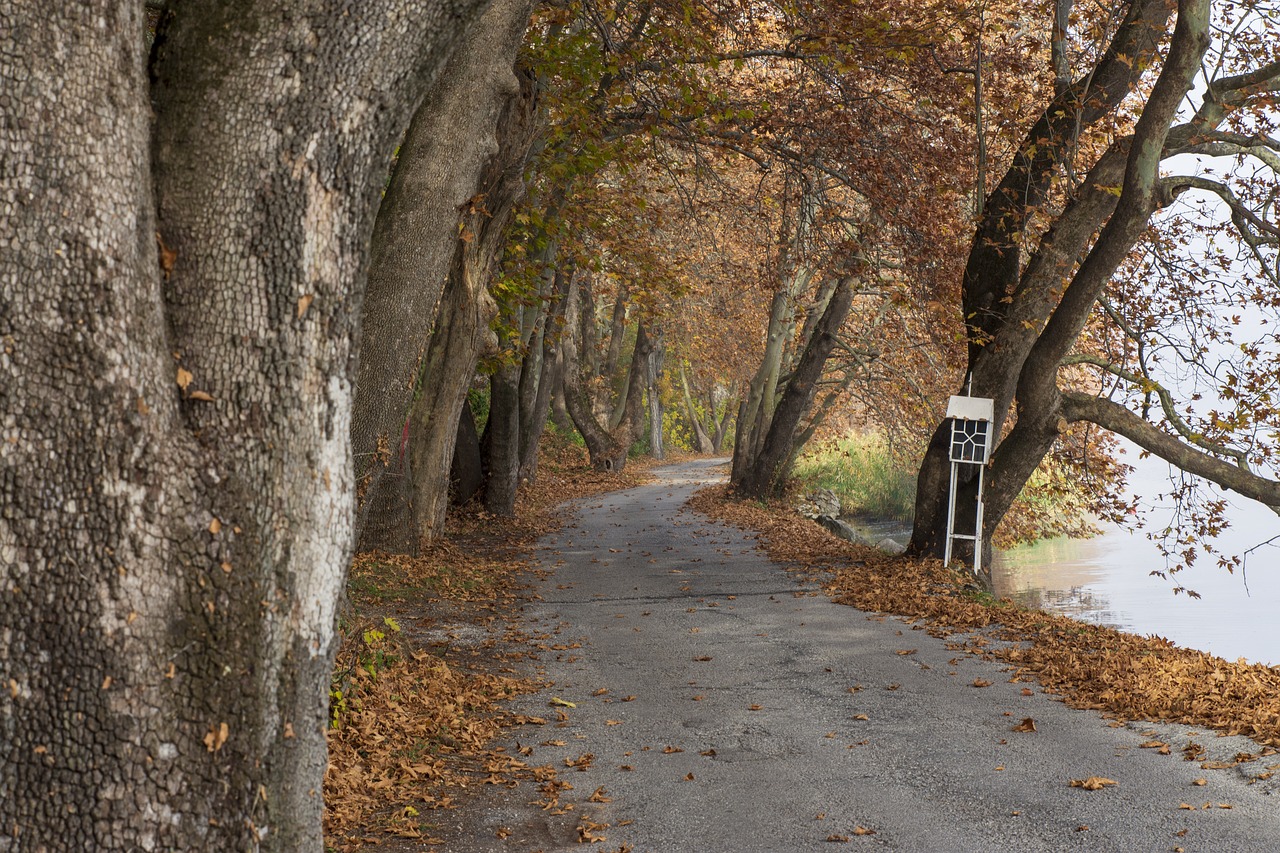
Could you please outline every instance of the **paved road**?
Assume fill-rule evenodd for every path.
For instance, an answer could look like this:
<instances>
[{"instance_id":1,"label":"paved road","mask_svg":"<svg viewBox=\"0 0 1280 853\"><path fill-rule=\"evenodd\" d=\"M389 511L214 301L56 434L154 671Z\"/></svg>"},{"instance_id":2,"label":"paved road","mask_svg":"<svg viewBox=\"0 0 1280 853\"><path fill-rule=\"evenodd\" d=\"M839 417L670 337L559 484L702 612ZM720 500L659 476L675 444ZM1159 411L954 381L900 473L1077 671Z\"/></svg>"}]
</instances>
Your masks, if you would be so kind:
<instances>
[{"instance_id":1,"label":"paved road","mask_svg":"<svg viewBox=\"0 0 1280 853\"><path fill-rule=\"evenodd\" d=\"M700 461L659 470L657 483L583 502L575 522L545 542L539 560L553 570L527 614L531 626L551 636L542 663L553 687L524 701L525 710L548 717L548 725L523 728L517 737L533 764L553 764L574 788L560 796L576 808L559 817L526 805L538 795L530 786L497 793L467 813L448 850L579 850L574 821L588 815L608 840L589 848L604 851L792 851L856 849L973 853L984 851L1280 851L1280 799L1276 780L1249 785L1243 770L1205 770L1180 752L1192 740L1221 757L1257 745L1188 728L1142 724L1113 728L1096 713L1071 710L994 664L963 655L905 623L836 605L769 562L746 535L681 509L688 495L724 470ZM1097 776L1119 783L1096 791L1071 788L1068 781ZM1140 746L1153 730L1173 747L1170 756ZM557 727L552 696L575 703ZM1276 756L1243 766L1251 776L1280 761ZM1034 719L1035 733L1012 730L1026 718ZM565 766L566 759L588 765L581 772ZM601 787L608 802L587 801Z\"/></svg>"}]
</instances>

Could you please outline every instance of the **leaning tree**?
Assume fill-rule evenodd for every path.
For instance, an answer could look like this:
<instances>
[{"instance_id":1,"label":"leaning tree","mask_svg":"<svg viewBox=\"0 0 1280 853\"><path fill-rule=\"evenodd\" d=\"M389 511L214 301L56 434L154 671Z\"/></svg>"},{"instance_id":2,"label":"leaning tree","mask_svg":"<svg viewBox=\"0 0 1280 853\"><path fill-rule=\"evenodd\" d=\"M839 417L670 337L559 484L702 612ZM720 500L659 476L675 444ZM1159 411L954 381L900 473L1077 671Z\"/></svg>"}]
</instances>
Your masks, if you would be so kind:
<instances>
[{"instance_id":1,"label":"leaning tree","mask_svg":"<svg viewBox=\"0 0 1280 853\"><path fill-rule=\"evenodd\" d=\"M0 505L0 849L320 850L328 676L335 647L336 607L353 544L353 479L349 440L358 325L373 216L397 140L465 24L484 7L474 0L374 0L358 5L327 0L184 0L180 3L16 1L0 9ZM147 14L165 4L150 50Z\"/></svg>"},{"instance_id":2,"label":"leaning tree","mask_svg":"<svg viewBox=\"0 0 1280 853\"><path fill-rule=\"evenodd\" d=\"M1277 22L1248 3L1172 0L1129 0L1115 7L1073 11L1069 0L1057 0L1055 18L1045 26L1053 73L1040 114L1026 131L980 213L963 278L963 313L968 330L971 394L994 399L996 444L987 475L984 530L987 541L1037 466L1071 424L1092 424L1122 436L1183 470L1275 508L1280 506L1280 485L1275 478L1277 346L1273 334L1246 338L1231 330L1241 316L1274 317L1278 306L1276 187L1280 146L1273 132L1280 68ZM913 553L942 555L946 535L949 423L940 424L920 470ZM1178 376L1207 382L1219 403L1177 398ZM961 517L972 519L977 484L972 479L960 485ZM1197 219L1192 207L1211 214Z\"/></svg>"}]
</instances>

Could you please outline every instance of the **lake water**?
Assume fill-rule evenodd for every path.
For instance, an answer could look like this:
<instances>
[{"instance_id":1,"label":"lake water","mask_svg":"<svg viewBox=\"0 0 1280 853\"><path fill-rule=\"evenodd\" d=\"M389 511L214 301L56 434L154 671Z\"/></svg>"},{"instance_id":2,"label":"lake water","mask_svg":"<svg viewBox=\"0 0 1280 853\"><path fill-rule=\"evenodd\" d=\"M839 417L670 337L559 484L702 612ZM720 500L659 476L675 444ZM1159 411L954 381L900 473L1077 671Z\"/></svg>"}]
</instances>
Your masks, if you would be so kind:
<instances>
[{"instance_id":1,"label":"lake water","mask_svg":"<svg viewBox=\"0 0 1280 853\"><path fill-rule=\"evenodd\" d=\"M1203 650L1230 660L1241 658L1274 666L1280 665L1280 538L1247 555L1244 570L1229 574L1202 555L1196 565L1175 575L1177 583L1200 594L1199 600L1171 592L1175 582L1150 575L1152 570L1164 570L1167 563L1144 533L1112 528L1091 540L1052 540L998 554L992 570L996 593L1029 605L1140 634L1163 636L1181 646ZM1238 554L1280 534L1280 517L1264 507L1242 498L1232 498L1231 528L1217 540L1217 548L1227 555ZM1163 526L1170 517L1167 507L1162 511L1154 495L1169 491L1168 466L1158 459L1138 460L1132 452L1124 460L1136 468L1130 479L1131 492L1144 497L1140 505L1155 509L1149 515L1151 527Z\"/></svg>"}]
</instances>

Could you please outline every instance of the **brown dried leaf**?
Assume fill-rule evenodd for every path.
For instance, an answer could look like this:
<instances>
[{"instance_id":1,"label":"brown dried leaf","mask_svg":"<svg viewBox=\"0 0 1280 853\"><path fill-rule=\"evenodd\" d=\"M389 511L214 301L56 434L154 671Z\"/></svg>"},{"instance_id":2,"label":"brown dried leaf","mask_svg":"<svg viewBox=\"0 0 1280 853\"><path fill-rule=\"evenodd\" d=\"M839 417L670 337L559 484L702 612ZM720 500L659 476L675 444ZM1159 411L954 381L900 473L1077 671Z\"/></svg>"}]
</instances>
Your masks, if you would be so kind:
<instances>
[{"instance_id":1,"label":"brown dried leaf","mask_svg":"<svg viewBox=\"0 0 1280 853\"><path fill-rule=\"evenodd\" d=\"M1074 779L1070 781L1070 786L1092 791L1100 790L1106 787L1118 785L1116 781L1104 777L1092 776L1085 779Z\"/></svg>"},{"instance_id":2,"label":"brown dried leaf","mask_svg":"<svg viewBox=\"0 0 1280 853\"><path fill-rule=\"evenodd\" d=\"M577 831L579 843L590 843L601 842L607 840L606 836L600 833L600 830L607 829L609 825L602 823L597 823L584 816L582 816L577 827Z\"/></svg>"},{"instance_id":3,"label":"brown dried leaf","mask_svg":"<svg viewBox=\"0 0 1280 853\"><path fill-rule=\"evenodd\" d=\"M156 235L160 267L163 273L163 277L168 280L175 266L178 253L174 250L169 248L164 241L161 233L157 230Z\"/></svg>"},{"instance_id":4,"label":"brown dried leaf","mask_svg":"<svg viewBox=\"0 0 1280 853\"><path fill-rule=\"evenodd\" d=\"M226 742L229 736L229 725L225 721L216 726L212 726L203 739L203 741L208 751L212 753L221 749Z\"/></svg>"}]
</instances>

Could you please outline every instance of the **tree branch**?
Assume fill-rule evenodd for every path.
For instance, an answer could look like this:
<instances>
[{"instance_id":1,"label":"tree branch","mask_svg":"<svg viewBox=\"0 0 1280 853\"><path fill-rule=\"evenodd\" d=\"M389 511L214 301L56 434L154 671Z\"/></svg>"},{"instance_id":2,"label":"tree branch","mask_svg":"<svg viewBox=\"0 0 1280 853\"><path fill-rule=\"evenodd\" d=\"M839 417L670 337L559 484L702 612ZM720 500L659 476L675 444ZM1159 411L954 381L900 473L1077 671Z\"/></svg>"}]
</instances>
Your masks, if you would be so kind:
<instances>
[{"instance_id":1,"label":"tree branch","mask_svg":"<svg viewBox=\"0 0 1280 853\"><path fill-rule=\"evenodd\" d=\"M1176 27L1168 57L1136 125L1127 160L1121 194L1115 210L1068 287L1029 356L1024 376L1032 377L1030 383L1020 382L1019 397L1023 397L1023 384L1035 396L1032 386L1039 384L1043 377L1051 376L1079 334L1099 296L1148 223L1158 200L1158 170L1175 113L1195 78L1208 45L1209 0L1180 0Z\"/></svg>"},{"instance_id":2,"label":"tree branch","mask_svg":"<svg viewBox=\"0 0 1280 853\"><path fill-rule=\"evenodd\" d=\"M1166 206L1188 189L1199 189L1215 194L1230 207L1232 221L1236 226L1244 240L1251 246L1280 244L1280 228L1266 221L1250 210L1228 184L1198 176L1170 176L1159 180L1158 191L1161 206ZM1259 231L1270 236L1263 236Z\"/></svg>"},{"instance_id":3,"label":"tree branch","mask_svg":"<svg viewBox=\"0 0 1280 853\"><path fill-rule=\"evenodd\" d=\"M1160 401L1162 410L1171 427L1188 443L1216 456L1225 456L1234 460L1237 467L1249 471L1248 454L1243 451L1212 442L1192 429L1177 412L1172 394L1162 385L1148 376L1136 374L1100 357L1084 354L1075 354L1063 360L1062 365L1087 364L1098 367L1147 393L1154 393Z\"/></svg>"},{"instance_id":4,"label":"tree branch","mask_svg":"<svg viewBox=\"0 0 1280 853\"><path fill-rule=\"evenodd\" d=\"M1188 445L1177 438L1161 431L1123 406L1112 401L1079 392L1062 392L1061 414L1069 422L1087 421L1129 439L1140 447L1186 472L1206 479L1243 496L1260 502L1280 514L1280 482L1265 478Z\"/></svg>"},{"instance_id":5,"label":"tree branch","mask_svg":"<svg viewBox=\"0 0 1280 853\"><path fill-rule=\"evenodd\" d=\"M1264 135L1249 136L1216 130L1206 132L1201 129L1196 135L1195 141L1166 152L1166 157L1178 154L1194 154L1215 157L1225 157L1245 155L1254 157L1272 168L1275 172L1280 172L1280 141Z\"/></svg>"}]
</instances>

